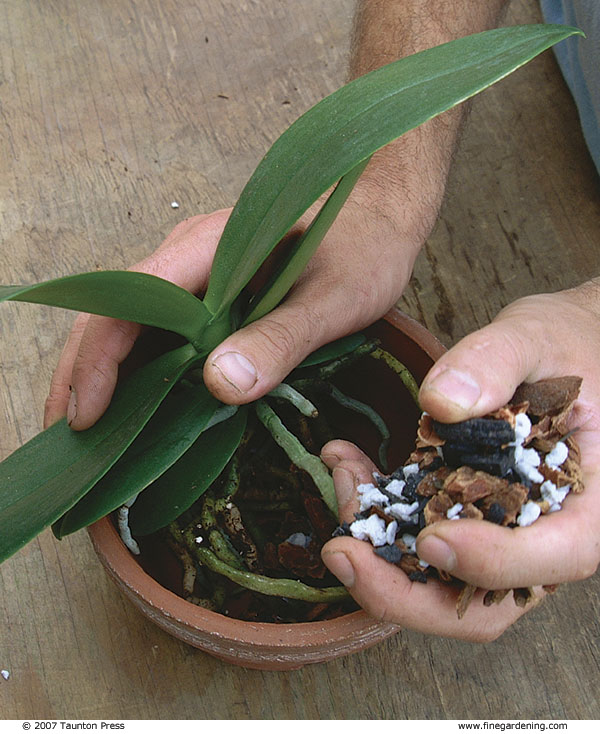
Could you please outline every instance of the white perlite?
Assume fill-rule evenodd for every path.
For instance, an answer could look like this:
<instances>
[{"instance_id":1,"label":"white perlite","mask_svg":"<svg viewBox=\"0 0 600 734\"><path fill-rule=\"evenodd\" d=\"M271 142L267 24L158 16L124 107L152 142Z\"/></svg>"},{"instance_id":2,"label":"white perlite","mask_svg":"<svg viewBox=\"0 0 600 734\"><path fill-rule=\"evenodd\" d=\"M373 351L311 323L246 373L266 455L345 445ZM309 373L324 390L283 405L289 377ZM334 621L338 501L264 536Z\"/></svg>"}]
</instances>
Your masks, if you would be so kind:
<instances>
[{"instance_id":1,"label":"white perlite","mask_svg":"<svg viewBox=\"0 0 600 734\"><path fill-rule=\"evenodd\" d=\"M419 464L417 463L413 463L403 467L403 473L406 479L407 478L412 474L415 474L419 472Z\"/></svg>"},{"instance_id":2,"label":"white perlite","mask_svg":"<svg viewBox=\"0 0 600 734\"><path fill-rule=\"evenodd\" d=\"M176 201L172 201L171 204L171 208L175 209L179 208L179 203Z\"/></svg>"},{"instance_id":3,"label":"white perlite","mask_svg":"<svg viewBox=\"0 0 600 734\"><path fill-rule=\"evenodd\" d=\"M540 456L534 448L524 449L518 444L515 448L515 463L518 473L524 478L536 483L543 483L544 477L537 468L541 462Z\"/></svg>"},{"instance_id":4,"label":"white perlite","mask_svg":"<svg viewBox=\"0 0 600 734\"><path fill-rule=\"evenodd\" d=\"M552 481L547 480L541 485L540 490L542 498L550 503L549 511L553 512L561 509L562 503L570 490L570 485L566 485L557 489L556 485Z\"/></svg>"},{"instance_id":5,"label":"white perlite","mask_svg":"<svg viewBox=\"0 0 600 734\"><path fill-rule=\"evenodd\" d=\"M350 532L353 537L362 540L369 540L376 547L394 544L399 522L407 522L418 509L419 502L407 502L401 493L406 483L403 479L393 479L385 487L385 494L372 483L358 485L357 490L360 503L360 513L376 507L383 511L393 519L388 523L382 518L375 514L365 518L355 520L350 526ZM416 463L403 468L403 473L406 477L419 471ZM391 502L390 497L400 500L397 502ZM414 553L414 538L413 537L412 547ZM377 481L378 475L373 475Z\"/></svg>"},{"instance_id":6,"label":"white perlite","mask_svg":"<svg viewBox=\"0 0 600 734\"><path fill-rule=\"evenodd\" d=\"M10 676L10 672L8 670L2 669L4 670L0 670L0 675L6 680L8 680Z\"/></svg>"},{"instance_id":7,"label":"white perlite","mask_svg":"<svg viewBox=\"0 0 600 734\"><path fill-rule=\"evenodd\" d=\"M541 513L541 509L539 505L532 501L529 501L522 505L520 513L517 519L517 524L522 527L530 525L537 520Z\"/></svg>"},{"instance_id":8,"label":"white perlite","mask_svg":"<svg viewBox=\"0 0 600 734\"><path fill-rule=\"evenodd\" d=\"M404 480L394 479L388 483L385 488L387 493L388 493L399 499L403 499L402 491L407 483Z\"/></svg>"},{"instance_id":9,"label":"white perlite","mask_svg":"<svg viewBox=\"0 0 600 734\"><path fill-rule=\"evenodd\" d=\"M560 440L547 455L545 458L545 463L551 468L558 468L565 462L568 457L568 453L569 453L567 445Z\"/></svg>"},{"instance_id":10,"label":"white perlite","mask_svg":"<svg viewBox=\"0 0 600 734\"><path fill-rule=\"evenodd\" d=\"M360 508L360 512L363 512L373 506L381 507L390 503L388 497L372 484L360 484L357 488L357 493L359 494Z\"/></svg>"},{"instance_id":11,"label":"white perlite","mask_svg":"<svg viewBox=\"0 0 600 734\"><path fill-rule=\"evenodd\" d=\"M393 545L395 540L397 529L398 531L398 523L394 520L387 525L386 532L386 543L389 545Z\"/></svg>"},{"instance_id":12,"label":"white perlite","mask_svg":"<svg viewBox=\"0 0 600 734\"><path fill-rule=\"evenodd\" d=\"M374 514L365 519L357 520L350 525L350 529L352 536L360 540L369 540L373 546L378 547L386 544L387 540L386 525L385 520Z\"/></svg>"},{"instance_id":13,"label":"white perlite","mask_svg":"<svg viewBox=\"0 0 600 734\"><path fill-rule=\"evenodd\" d=\"M515 468L522 478L533 482L540 483L544 481L544 478L537 468L541 461L540 457L537 451L533 448L527 449L523 448L523 444L529 435L532 427L531 421L525 413L520 413L515 416L515 424L514 428L515 436L515 441L510 444L514 447Z\"/></svg>"},{"instance_id":14,"label":"white perlite","mask_svg":"<svg viewBox=\"0 0 600 734\"><path fill-rule=\"evenodd\" d=\"M463 508L463 503L457 503L448 509L446 514L447 518L451 520L455 520L459 519L459 515Z\"/></svg>"},{"instance_id":15,"label":"white perlite","mask_svg":"<svg viewBox=\"0 0 600 734\"><path fill-rule=\"evenodd\" d=\"M525 413L520 413L515 418L515 440L512 444L515 452L515 468L522 478L541 485L540 490L542 499L550 503L549 511L554 512L560 510L564 499L570 490L570 485L559 488L550 480L546 480L538 468L541 463L541 458L538 452L532 448L524 448L523 444L528 437L532 427L531 421ZM544 460L545 465L552 469L558 469L568 458L569 450L565 442L559 440L546 456ZM541 512L540 508L535 502L529 501L523 504L517 523L521 526L526 526L537 520Z\"/></svg>"},{"instance_id":16,"label":"white perlite","mask_svg":"<svg viewBox=\"0 0 600 734\"><path fill-rule=\"evenodd\" d=\"M401 538L409 553L416 553L416 537L408 533L404 533Z\"/></svg>"},{"instance_id":17,"label":"white perlite","mask_svg":"<svg viewBox=\"0 0 600 734\"><path fill-rule=\"evenodd\" d=\"M416 501L410 504L402 502L395 503L384 509L385 514L391 515L394 518L403 522L409 522L412 516L418 509L420 502Z\"/></svg>"},{"instance_id":18,"label":"white perlite","mask_svg":"<svg viewBox=\"0 0 600 734\"><path fill-rule=\"evenodd\" d=\"M531 421L526 413L518 413L515 418L515 425L514 429L515 433L515 445L521 445L529 435L532 427Z\"/></svg>"}]
</instances>

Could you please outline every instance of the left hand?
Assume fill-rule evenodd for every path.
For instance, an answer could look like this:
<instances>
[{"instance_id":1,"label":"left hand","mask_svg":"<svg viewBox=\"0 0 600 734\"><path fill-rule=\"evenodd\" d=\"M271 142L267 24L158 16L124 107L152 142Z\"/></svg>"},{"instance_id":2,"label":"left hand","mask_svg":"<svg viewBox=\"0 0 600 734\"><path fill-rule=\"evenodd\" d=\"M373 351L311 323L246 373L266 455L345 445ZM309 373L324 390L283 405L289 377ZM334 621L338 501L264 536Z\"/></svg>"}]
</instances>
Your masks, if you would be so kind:
<instances>
[{"instance_id":1,"label":"left hand","mask_svg":"<svg viewBox=\"0 0 600 734\"><path fill-rule=\"evenodd\" d=\"M420 406L441 422L455 422L486 414L507 403L520 383L573 374L583 378L582 388L571 418L572 427L579 427L576 438L580 448L585 492L568 495L561 511L542 516L530 527L509 528L478 520L444 521L425 528L416 539L419 558L481 589L535 587L538 602L544 595L541 586L583 579L595 573L600 558L600 460L600 283L592 281L572 290L523 298L503 310L490 325L464 338L433 366L420 388ZM323 547L323 561L348 589L359 604L374 617L425 632L476 641L493 641L537 601L524 608L517 607L510 594L498 605L483 607L480 590L461 620L456 617L456 590L437 582L412 583L400 569L377 557L368 543L345 537L333 539ZM322 458L333 471L342 521L351 521L358 506L355 489L358 484L371 481L375 467L355 446L336 440L323 447Z\"/></svg>"}]
</instances>

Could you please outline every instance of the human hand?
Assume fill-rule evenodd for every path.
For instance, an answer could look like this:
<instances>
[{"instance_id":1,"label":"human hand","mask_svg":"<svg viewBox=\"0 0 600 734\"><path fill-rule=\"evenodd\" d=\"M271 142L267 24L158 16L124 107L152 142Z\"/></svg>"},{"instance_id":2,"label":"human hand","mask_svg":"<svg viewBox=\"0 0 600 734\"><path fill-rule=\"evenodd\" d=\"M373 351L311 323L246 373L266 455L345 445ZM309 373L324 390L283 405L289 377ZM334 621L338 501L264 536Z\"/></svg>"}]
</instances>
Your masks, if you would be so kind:
<instances>
[{"instance_id":1,"label":"human hand","mask_svg":"<svg viewBox=\"0 0 600 734\"><path fill-rule=\"evenodd\" d=\"M379 218L372 212L364 196L358 192L349 200L302 276L279 307L266 316L230 336L208 356L204 369L204 381L214 395L225 403L237 404L253 401L270 391L307 355L323 344L364 327L386 312L397 299L408 279L423 235L406 236L388 218ZM46 405L44 425L48 426L66 414L72 429L83 430L94 424L107 408L115 388L120 364L129 353L142 328L138 324L92 315L79 315L55 371ZM230 210L222 210L209 215L190 218L179 224L156 251L131 269L160 276L196 293L205 291L215 250ZM314 209L296 228L299 233L314 213Z\"/></svg>"},{"instance_id":2,"label":"human hand","mask_svg":"<svg viewBox=\"0 0 600 734\"><path fill-rule=\"evenodd\" d=\"M533 382L546 378L577 374L584 379L569 425L580 428L575 436L580 448L585 492L567 495L561 511L542 516L531 526L513 529L478 520L444 521L428 526L417 537L417 554L421 559L481 589L535 588L537 602L544 596L541 586L582 579L594 574L600 560L600 502L600 378L597 367L600 357L600 282L596 281L562 293L524 298L504 309L490 325L466 337L434 364L420 388L420 406L439 421L455 422L486 414L507 403L521 382ZM359 604L374 617L429 633L478 641L492 641L528 609L516 607L510 595L497 605L484 607L480 590L460 621L456 615L456 590L437 582L411 583L401 570L376 556L368 543L341 536L323 547L323 560L330 570L346 585ZM333 471L342 520L351 521L357 508L356 485L371 481L374 466L355 446L337 440L324 446L321 457Z\"/></svg>"}]
</instances>

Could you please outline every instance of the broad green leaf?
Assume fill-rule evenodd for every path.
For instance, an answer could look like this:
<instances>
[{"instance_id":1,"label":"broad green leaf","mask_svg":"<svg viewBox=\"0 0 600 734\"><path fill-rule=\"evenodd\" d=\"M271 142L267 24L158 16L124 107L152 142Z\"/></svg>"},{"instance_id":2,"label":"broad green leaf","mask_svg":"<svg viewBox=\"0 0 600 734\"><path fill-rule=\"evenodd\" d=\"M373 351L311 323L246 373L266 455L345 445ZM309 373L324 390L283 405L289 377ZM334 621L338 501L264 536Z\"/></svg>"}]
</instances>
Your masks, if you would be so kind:
<instances>
[{"instance_id":1,"label":"broad green leaf","mask_svg":"<svg viewBox=\"0 0 600 734\"><path fill-rule=\"evenodd\" d=\"M318 365L340 357L350 353L366 342L366 336L361 333L356 333L348 336L343 337L316 350L305 359L296 369Z\"/></svg>"},{"instance_id":2,"label":"broad green leaf","mask_svg":"<svg viewBox=\"0 0 600 734\"><path fill-rule=\"evenodd\" d=\"M165 354L139 370L119 386L107 412L97 424L86 431L76 432L71 430L64 419L39 434L0 463L0 562L13 554L72 507L114 464L138 435L180 376L201 358L189 344Z\"/></svg>"},{"instance_id":3,"label":"broad green leaf","mask_svg":"<svg viewBox=\"0 0 600 734\"><path fill-rule=\"evenodd\" d=\"M530 25L497 29L459 39L399 60L351 82L320 102L301 117L275 142L246 185L227 223L215 256L205 303L209 310L218 316L227 310L275 246L298 219L329 187L377 150L404 133L483 90L554 44L580 31L571 27L552 25Z\"/></svg>"},{"instance_id":4,"label":"broad green leaf","mask_svg":"<svg viewBox=\"0 0 600 734\"><path fill-rule=\"evenodd\" d=\"M234 416L204 432L180 459L145 490L140 495L129 511L129 524L134 536L141 536L149 534L165 526L184 512L203 494L222 471L239 445L245 431L248 409L244 406L236 412Z\"/></svg>"},{"instance_id":5,"label":"broad green leaf","mask_svg":"<svg viewBox=\"0 0 600 734\"><path fill-rule=\"evenodd\" d=\"M312 256L325 236L371 158L367 158L340 179L337 185L311 223L295 244L292 251L271 278L269 282L256 296L250 304L250 311L242 326L246 325L260 318L268 313L278 305L304 270Z\"/></svg>"},{"instance_id":6,"label":"broad green leaf","mask_svg":"<svg viewBox=\"0 0 600 734\"><path fill-rule=\"evenodd\" d=\"M179 384L166 398L141 432L125 453L82 499L53 526L55 537L61 538L91 524L119 507L149 485L178 460L205 429L222 404L210 394L203 384Z\"/></svg>"},{"instance_id":7,"label":"broad green leaf","mask_svg":"<svg viewBox=\"0 0 600 734\"><path fill-rule=\"evenodd\" d=\"M187 338L191 343L195 343L211 315L200 299L184 289L164 279L148 274L129 271L100 271L69 276L31 285L0 286L0 301L9 300L43 304L117 318L173 331Z\"/></svg>"}]
</instances>

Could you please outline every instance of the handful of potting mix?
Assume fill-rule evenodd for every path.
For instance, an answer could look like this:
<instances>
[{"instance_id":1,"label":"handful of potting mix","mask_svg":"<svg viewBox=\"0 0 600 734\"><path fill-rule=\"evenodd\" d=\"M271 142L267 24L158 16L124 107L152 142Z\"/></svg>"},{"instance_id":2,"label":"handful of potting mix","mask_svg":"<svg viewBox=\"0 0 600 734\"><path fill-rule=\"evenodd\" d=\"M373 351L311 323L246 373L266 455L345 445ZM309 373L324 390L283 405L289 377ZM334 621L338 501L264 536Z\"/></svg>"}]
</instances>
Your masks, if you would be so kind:
<instances>
[{"instance_id":1,"label":"handful of potting mix","mask_svg":"<svg viewBox=\"0 0 600 734\"><path fill-rule=\"evenodd\" d=\"M583 489L579 450L567 422L582 382L580 377L564 377L521 385L507 405L488 415L453 424L438 423L425 413L420 418L415 449L405 464L387 477L375 473L374 483L359 485L360 510L352 524L345 523L337 529L336 535L349 535L372 543L376 554L391 563L398 565L412 581L425 582L430 577L462 587L457 600L457 613L461 619L478 588L430 566L416 556L416 535L426 526L443 520L480 519L508 527L522 527L530 525L542 515L560 510L563 501L569 492L580 493ZM523 606L534 597L531 588L489 590L484 597L484 605L499 603L511 590L517 604Z\"/></svg>"}]
</instances>

